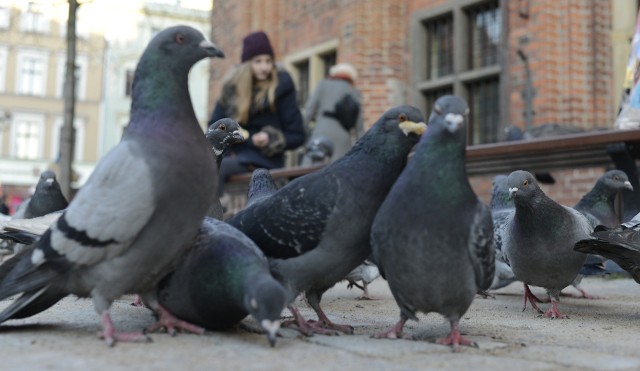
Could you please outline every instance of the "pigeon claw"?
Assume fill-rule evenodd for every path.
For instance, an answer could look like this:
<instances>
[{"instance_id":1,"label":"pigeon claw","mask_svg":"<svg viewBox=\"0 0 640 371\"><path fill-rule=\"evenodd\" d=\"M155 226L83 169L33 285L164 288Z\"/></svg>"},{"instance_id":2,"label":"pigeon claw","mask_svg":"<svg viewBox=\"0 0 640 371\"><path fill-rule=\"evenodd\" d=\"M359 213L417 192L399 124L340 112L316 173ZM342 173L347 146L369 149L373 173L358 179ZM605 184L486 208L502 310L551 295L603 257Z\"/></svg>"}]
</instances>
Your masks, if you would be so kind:
<instances>
[{"instance_id":1,"label":"pigeon claw","mask_svg":"<svg viewBox=\"0 0 640 371\"><path fill-rule=\"evenodd\" d=\"M459 330L458 325L458 320L453 320L455 321L450 321L451 327L451 331L447 338L436 339L436 343L443 345L450 345L455 353L459 350L459 345L469 346L479 348L476 342L467 339L463 337Z\"/></svg>"},{"instance_id":2,"label":"pigeon claw","mask_svg":"<svg viewBox=\"0 0 640 371\"><path fill-rule=\"evenodd\" d=\"M144 333L151 333L164 328L170 336L175 336L177 333L177 329L187 332L200 335L204 334L205 330L204 328L179 319L173 315L163 307L161 305L158 310L159 314L158 321L145 329Z\"/></svg>"},{"instance_id":3,"label":"pigeon claw","mask_svg":"<svg viewBox=\"0 0 640 371\"><path fill-rule=\"evenodd\" d=\"M546 318L556 319L558 318L565 319L570 318L566 315L561 314L558 310L557 305L557 303L554 299L550 302L552 303L551 308L542 315Z\"/></svg>"},{"instance_id":4,"label":"pigeon claw","mask_svg":"<svg viewBox=\"0 0 640 371\"><path fill-rule=\"evenodd\" d=\"M113 324L108 311L103 312L102 324L103 330L97 333L98 337L105 340L105 341L109 347L113 347L116 342L152 342L151 338L140 332L116 332L113 327Z\"/></svg>"}]
</instances>

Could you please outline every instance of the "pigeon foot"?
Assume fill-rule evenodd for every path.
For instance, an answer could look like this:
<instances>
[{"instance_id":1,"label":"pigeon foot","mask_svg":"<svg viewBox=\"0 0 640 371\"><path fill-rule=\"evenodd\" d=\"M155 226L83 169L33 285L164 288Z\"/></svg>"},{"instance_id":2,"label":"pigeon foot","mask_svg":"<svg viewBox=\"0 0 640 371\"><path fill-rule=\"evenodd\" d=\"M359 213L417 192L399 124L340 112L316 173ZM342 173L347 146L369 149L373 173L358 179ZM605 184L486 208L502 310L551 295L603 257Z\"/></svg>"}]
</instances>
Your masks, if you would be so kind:
<instances>
[{"instance_id":1,"label":"pigeon foot","mask_svg":"<svg viewBox=\"0 0 640 371\"><path fill-rule=\"evenodd\" d=\"M346 334L353 335L354 331L353 326L348 325L336 324L331 321L330 320L319 306L316 308L314 308L318 316L318 321L308 320L312 325L341 332Z\"/></svg>"},{"instance_id":2,"label":"pigeon foot","mask_svg":"<svg viewBox=\"0 0 640 371\"><path fill-rule=\"evenodd\" d=\"M553 319L562 318L560 319L570 318L566 315L564 315L559 312L557 307L557 303L555 300L551 300L551 308L544 313L543 315L545 318L549 318Z\"/></svg>"},{"instance_id":3,"label":"pigeon foot","mask_svg":"<svg viewBox=\"0 0 640 371\"><path fill-rule=\"evenodd\" d=\"M606 299L606 297L600 296L592 295L588 293L584 290L578 288L578 290L582 294L577 294L567 293L561 292L560 295L561 296L580 299L597 300L601 300Z\"/></svg>"},{"instance_id":4,"label":"pigeon foot","mask_svg":"<svg viewBox=\"0 0 640 371\"><path fill-rule=\"evenodd\" d=\"M281 327L290 327L295 326L299 332L308 337L314 334L329 335L327 336L339 335L335 330L326 329L319 326L313 324L305 320L298 310L294 307L288 307L288 308L295 318L292 320L283 321Z\"/></svg>"},{"instance_id":5,"label":"pigeon foot","mask_svg":"<svg viewBox=\"0 0 640 371\"><path fill-rule=\"evenodd\" d=\"M525 291L524 296L524 301L522 311L525 311L527 306L527 301L531 302L531 307L539 313L543 314L543 311L538 307L536 303L538 302L542 302L539 298L532 294L527 284L524 284Z\"/></svg>"},{"instance_id":6,"label":"pigeon foot","mask_svg":"<svg viewBox=\"0 0 640 371\"><path fill-rule=\"evenodd\" d=\"M163 307L159 305L159 316L158 321L145 329L145 333L151 333L157 331L162 328L166 329L167 333L172 336L176 335L177 329L183 330L184 332L188 332L200 335L204 334L205 329L201 327L179 319L173 315L167 310Z\"/></svg>"},{"instance_id":7,"label":"pigeon foot","mask_svg":"<svg viewBox=\"0 0 640 371\"><path fill-rule=\"evenodd\" d=\"M451 325L451 331L448 337L435 340L437 343L443 345L450 345L455 353L456 350L457 352L460 345L475 347L478 348L478 344L463 337L460 332L458 326L458 320L454 321L450 321Z\"/></svg>"},{"instance_id":8,"label":"pigeon foot","mask_svg":"<svg viewBox=\"0 0 640 371\"><path fill-rule=\"evenodd\" d=\"M140 296L138 295L136 295L136 297L133 303L131 303L131 306L137 307L146 308L146 306L143 302Z\"/></svg>"},{"instance_id":9,"label":"pigeon foot","mask_svg":"<svg viewBox=\"0 0 640 371\"><path fill-rule=\"evenodd\" d=\"M401 318L392 328L385 332L377 334L372 335L371 338L386 339L400 339L398 338L409 340L414 340L414 337L411 335L403 333L403 328L408 318L401 316Z\"/></svg>"},{"instance_id":10,"label":"pigeon foot","mask_svg":"<svg viewBox=\"0 0 640 371\"><path fill-rule=\"evenodd\" d=\"M109 312L105 311L102 318L102 325L103 329L102 332L98 332L97 334L99 338L104 339L108 346L110 347L114 346L116 342L150 342L153 340L141 332L117 332L114 330L112 321Z\"/></svg>"}]
</instances>

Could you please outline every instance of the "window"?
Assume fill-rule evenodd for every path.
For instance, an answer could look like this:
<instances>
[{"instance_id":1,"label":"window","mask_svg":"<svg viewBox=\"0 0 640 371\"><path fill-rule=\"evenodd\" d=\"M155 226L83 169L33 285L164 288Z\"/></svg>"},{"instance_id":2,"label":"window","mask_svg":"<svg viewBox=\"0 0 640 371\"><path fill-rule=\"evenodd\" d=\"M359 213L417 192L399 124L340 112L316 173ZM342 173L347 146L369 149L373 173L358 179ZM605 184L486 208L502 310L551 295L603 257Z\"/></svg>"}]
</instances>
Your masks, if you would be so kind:
<instances>
[{"instance_id":1,"label":"window","mask_svg":"<svg viewBox=\"0 0 640 371\"><path fill-rule=\"evenodd\" d=\"M499 122L500 118L499 101L499 81L496 77L491 79L483 80L468 84L469 94L469 106L470 110L469 121L469 129L470 137L468 143L471 144L490 143L499 141L499 126L494 124Z\"/></svg>"},{"instance_id":2,"label":"window","mask_svg":"<svg viewBox=\"0 0 640 371\"><path fill-rule=\"evenodd\" d=\"M42 51L28 50L19 50L17 57L17 87L16 92L21 94L45 96L48 59L47 53Z\"/></svg>"},{"instance_id":3,"label":"window","mask_svg":"<svg viewBox=\"0 0 640 371\"><path fill-rule=\"evenodd\" d=\"M20 159L31 159L33 160L42 158L42 136L45 118L43 114L37 114L15 113L13 119L11 129L11 156Z\"/></svg>"},{"instance_id":4,"label":"window","mask_svg":"<svg viewBox=\"0 0 640 371\"><path fill-rule=\"evenodd\" d=\"M4 92L5 90L6 79L7 73L7 67L8 47L0 45L0 92Z\"/></svg>"},{"instance_id":5,"label":"window","mask_svg":"<svg viewBox=\"0 0 640 371\"><path fill-rule=\"evenodd\" d=\"M22 12L21 17L20 30L24 32L44 33L48 33L50 28L50 19L47 18L44 13L30 6Z\"/></svg>"},{"instance_id":6,"label":"window","mask_svg":"<svg viewBox=\"0 0 640 371\"><path fill-rule=\"evenodd\" d=\"M453 72L453 18L449 16L427 21L425 25L427 36L427 44L426 48L427 54L427 78L432 79L448 75Z\"/></svg>"},{"instance_id":7,"label":"window","mask_svg":"<svg viewBox=\"0 0 640 371\"><path fill-rule=\"evenodd\" d=\"M469 56L470 58L469 65L471 69L498 64L498 55L501 33L501 11L497 4L489 4L472 8L468 12L470 24L469 31Z\"/></svg>"},{"instance_id":8,"label":"window","mask_svg":"<svg viewBox=\"0 0 640 371\"><path fill-rule=\"evenodd\" d=\"M134 70L132 69L127 69L125 73L125 96L129 97L132 93L132 88L134 76Z\"/></svg>"},{"instance_id":9,"label":"window","mask_svg":"<svg viewBox=\"0 0 640 371\"><path fill-rule=\"evenodd\" d=\"M298 84L297 88L298 96L298 104L302 106L305 104L310 94L309 90L310 90L309 80L310 76L309 65L308 59L303 61L299 62L294 65L297 71L298 79Z\"/></svg>"},{"instance_id":10,"label":"window","mask_svg":"<svg viewBox=\"0 0 640 371\"><path fill-rule=\"evenodd\" d=\"M468 131L468 144L488 143L498 141L500 129L504 125L501 121L501 75L502 16L502 11L497 0L450 0L446 6L435 10L427 8L418 18L415 36L424 49L414 51L412 56L416 67L412 72L417 86L421 93L424 111L430 114L435 100L442 95L455 94L467 100L470 108Z\"/></svg>"},{"instance_id":11,"label":"window","mask_svg":"<svg viewBox=\"0 0 640 371\"><path fill-rule=\"evenodd\" d=\"M321 55L321 57L323 65L323 76L328 76L330 68L336 64L337 56L337 54L335 50L328 53Z\"/></svg>"},{"instance_id":12,"label":"window","mask_svg":"<svg viewBox=\"0 0 640 371\"><path fill-rule=\"evenodd\" d=\"M74 121L75 135L74 161L83 161L85 128L85 119L76 117ZM64 121L64 117L57 117L54 122L51 138L51 154L50 154L52 161L56 161L60 154L60 145L61 131Z\"/></svg>"},{"instance_id":13,"label":"window","mask_svg":"<svg viewBox=\"0 0 640 371\"><path fill-rule=\"evenodd\" d=\"M0 29L9 29L10 25L11 8L4 6L0 6Z\"/></svg>"},{"instance_id":14,"label":"window","mask_svg":"<svg viewBox=\"0 0 640 371\"><path fill-rule=\"evenodd\" d=\"M86 56L76 55L75 65L76 64L75 72L76 86L76 96L77 100L82 100L86 99L87 72L88 64L88 59ZM59 53L57 61L57 78L56 97L64 97L64 88L66 69L66 55L60 54Z\"/></svg>"}]
</instances>

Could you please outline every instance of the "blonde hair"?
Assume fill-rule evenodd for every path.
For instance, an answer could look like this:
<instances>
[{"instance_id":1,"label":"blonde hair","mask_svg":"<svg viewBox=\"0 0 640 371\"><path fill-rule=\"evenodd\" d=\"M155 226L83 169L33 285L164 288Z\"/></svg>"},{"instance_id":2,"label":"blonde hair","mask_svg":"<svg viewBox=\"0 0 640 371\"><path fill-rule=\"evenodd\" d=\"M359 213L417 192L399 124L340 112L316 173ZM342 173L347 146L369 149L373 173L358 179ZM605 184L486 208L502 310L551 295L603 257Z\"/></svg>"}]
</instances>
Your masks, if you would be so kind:
<instances>
[{"instance_id":1,"label":"blonde hair","mask_svg":"<svg viewBox=\"0 0 640 371\"><path fill-rule=\"evenodd\" d=\"M243 125L247 125L252 106L261 109L265 101L268 100L271 111L275 111L275 92L278 82L277 69L274 61L274 67L268 79L264 81L255 81L251 67L251 60L240 64L228 77L223 86L223 91L221 99L225 105L231 109L231 116L238 122Z\"/></svg>"}]
</instances>

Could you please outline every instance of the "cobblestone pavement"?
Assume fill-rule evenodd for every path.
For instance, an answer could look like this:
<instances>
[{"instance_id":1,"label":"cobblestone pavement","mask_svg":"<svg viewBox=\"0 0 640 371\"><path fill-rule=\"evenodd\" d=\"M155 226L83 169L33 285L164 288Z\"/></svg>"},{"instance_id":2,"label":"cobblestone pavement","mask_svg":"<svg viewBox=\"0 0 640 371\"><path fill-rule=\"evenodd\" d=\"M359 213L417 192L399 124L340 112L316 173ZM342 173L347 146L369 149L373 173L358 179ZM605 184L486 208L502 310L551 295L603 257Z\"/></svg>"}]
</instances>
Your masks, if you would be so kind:
<instances>
[{"instance_id":1,"label":"cobblestone pavement","mask_svg":"<svg viewBox=\"0 0 640 371\"><path fill-rule=\"evenodd\" d=\"M356 327L355 335L303 337L291 329L284 329L275 348L270 348L265 336L240 329L224 333L209 332L202 336L183 334L173 337L163 334L152 334L153 343L144 344L119 344L110 349L94 335L99 328L99 320L89 300L68 298L43 313L25 320L11 321L0 327L0 346L2 350L2 369L38 370L43 369L85 370L144 369L287 370L415 370L419 369L478 370L515 369L519 371L529 370L586 369L611 370L640 369L640 285L629 279L594 279L583 280L583 287L592 294L606 296L606 300L561 299L560 310L571 318L552 320L538 317L528 309L522 313L522 284L515 283L497 292L496 299L476 299L461 323L461 331L479 344L479 349L465 348L455 354L447 347L434 344L435 338L445 336L450 328L440 314L420 315L420 322L409 322L406 331L418 337L416 341L371 339L370 335L385 330L398 320L398 310L385 281L379 278L370 286L371 294L376 300L366 301L355 300L361 292L347 289L345 284L339 284L325 295L323 303L328 316L338 323L350 323ZM115 324L120 330L139 330L154 320L148 310L130 306L133 297L125 297L114 304L113 313ZM303 314L311 316L312 311L300 302ZM544 294L540 288L533 293Z\"/></svg>"}]
</instances>

